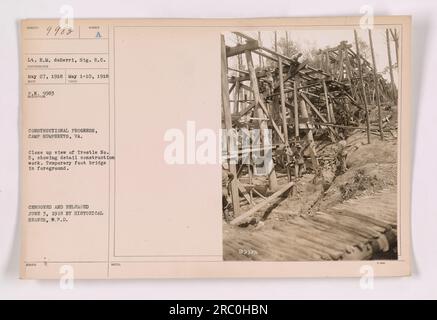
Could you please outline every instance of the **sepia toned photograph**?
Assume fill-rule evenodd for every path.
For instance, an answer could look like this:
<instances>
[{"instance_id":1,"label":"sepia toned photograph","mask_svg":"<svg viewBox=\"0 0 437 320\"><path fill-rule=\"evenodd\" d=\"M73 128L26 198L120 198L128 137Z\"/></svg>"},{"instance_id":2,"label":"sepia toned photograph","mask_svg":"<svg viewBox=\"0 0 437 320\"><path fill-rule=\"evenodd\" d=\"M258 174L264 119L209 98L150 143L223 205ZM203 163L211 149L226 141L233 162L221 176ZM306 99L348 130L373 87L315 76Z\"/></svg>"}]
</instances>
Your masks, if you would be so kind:
<instances>
[{"instance_id":1,"label":"sepia toned photograph","mask_svg":"<svg viewBox=\"0 0 437 320\"><path fill-rule=\"evenodd\" d=\"M223 33L221 37L222 138L222 205L223 227L223 259L229 261L289 261L398 260L398 150L400 143L398 139L399 98L401 73L400 38L401 28L380 25L372 28L348 27L335 29L301 28Z\"/></svg>"},{"instance_id":2,"label":"sepia toned photograph","mask_svg":"<svg viewBox=\"0 0 437 320\"><path fill-rule=\"evenodd\" d=\"M411 275L410 198L412 148L411 133L414 108L410 100L410 17L345 17L242 19L137 19L77 19L73 30L61 32L56 19L26 19L21 21L21 108L23 112L20 133L22 139L20 217L21 221L20 278L25 279L57 279L62 275L69 279L216 278L357 277L361 279Z\"/></svg>"}]
</instances>

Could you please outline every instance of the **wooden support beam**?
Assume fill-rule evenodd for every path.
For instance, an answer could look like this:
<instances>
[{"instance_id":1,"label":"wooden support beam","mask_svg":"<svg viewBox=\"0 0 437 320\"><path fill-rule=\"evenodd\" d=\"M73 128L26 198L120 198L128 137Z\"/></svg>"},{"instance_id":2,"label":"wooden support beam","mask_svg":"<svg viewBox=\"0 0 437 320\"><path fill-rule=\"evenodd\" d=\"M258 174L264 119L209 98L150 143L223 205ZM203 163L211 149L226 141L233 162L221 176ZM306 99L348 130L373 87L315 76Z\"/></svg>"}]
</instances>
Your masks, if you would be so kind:
<instances>
[{"instance_id":1,"label":"wooden support beam","mask_svg":"<svg viewBox=\"0 0 437 320\"><path fill-rule=\"evenodd\" d=\"M285 31L285 40L286 46L288 49L289 41L288 31Z\"/></svg>"},{"instance_id":2,"label":"wooden support beam","mask_svg":"<svg viewBox=\"0 0 437 320\"><path fill-rule=\"evenodd\" d=\"M227 74L227 63L226 50L224 37L225 36L221 35L221 86L222 104L225 126L227 132L226 139L228 155L231 149L230 133L232 129L232 125L231 110L229 98L229 86ZM240 207L239 194L237 182L237 173L235 159L231 159L230 156L228 160L230 173L232 173L234 177L231 182L231 192L234 214L235 215L239 215L240 211Z\"/></svg>"},{"instance_id":3,"label":"wooden support beam","mask_svg":"<svg viewBox=\"0 0 437 320\"><path fill-rule=\"evenodd\" d=\"M298 101L298 83L299 79L295 79L294 82L294 88L293 86L294 92L294 97L293 95L294 101L294 117L295 141L297 142L299 139L300 134L299 129L299 113L298 108L299 110ZM295 178L297 179L299 175L299 165L296 161L295 164Z\"/></svg>"},{"instance_id":4,"label":"wooden support beam","mask_svg":"<svg viewBox=\"0 0 437 320\"><path fill-rule=\"evenodd\" d=\"M279 61L274 57L263 52L259 50L256 50L252 52L256 54L260 57L262 57L275 62ZM284 63L287 65L289 65L289 63ZM263 65L264 67L264 62Z\"/></svg>"},{"instance_id":5,"label":"wooden support beam","mask_svg":"<svg viewBox=\"0 0 437 320\"><path fill-rule=\"evenodd\" d=\"M334 103L333 103L331 98L331 103L329 103L329 108L331 117L331 121L332 123L336 123L336 120L333 105L334 107Z\"/></svg>"},{"instance_id":6,"label":"wooden support beam","mask_svg":"<svg viewBox=\"0 0 437 320\"><path fill-rule=\"evenodd\" d=\"M269 53L275 56L276 57L280 57L284 60L289 62L293 62L294 60L291 58L274 51L263 46L259 46L259 49ZM255 41L257 40L240 32L233 32L233 33L242 37L249 41Z\"/></svg>"},{"instance_id":7,"label":"wooden support beam","mask_svg":"<svg viewBox=\"0 0 437 320\"><path fill-rule=\"evenodd\" d=\"M339 49L338 74L337 80L340 81L344 80L343 79L344 73L344 54L343 41L340 45Z\"/></svg>"},{"instance_id":8,"label":"wooden support beam","mask_svg":"<svg viewBox=\"0 0 437 320\"><path fill-rule=\"evenodd\" d=\"M330 62L329 53L327 50L325 53L325 71L326 73L331 74L330 66Z\"/></svg>"},{"instance_id":9,"label":"wooden support beam","mask_svg":"<svg viewBox=\"0 0 437 320\"><path fill-rule=\"evenodd\" d=\"M362 88L363 102L365 109L366 116L367 138L369 145L370 143L370 123L369 114L366 95L362 71L361 58L358 41L358 38L356 30L354 30L354 35L356 47L356 53L357 57L358 69L361 87Z\"/></svg>"},{"instance_id":10,"label":"wooden support beam","mask_svg":"<svg viewBox=\"0 0 437 320\"><path fill-rule=\"evenodd\" d=\"M282 142L285 143L285 139L278 126L271 116L270 119L269 119L271 123L273 128L279 137ZM269 116L268 110L262 98L261 98L259 102L259 104L261 108L267 117Z\"/></svg>"},{"instance_id":11,"label":"wooden support beam","mask_svg":"<svg viewBox=\"0 0 437 320\"><path fill-rule=\"evenodd\" d=\"M353 70L349 57L349 56L346 51L345 57L345 61L346 69L347 74L348 82L351 88L353 98L356 99L357 97L356 89L354 84L352 80L353 80L354 77Z\"/></svg>"},{"instance_id":12,"label":"wooden support beam","mask_svg":"<svg viewBox=\"0 0 437 320\"><path fill-rule=\"evenodd\" d=\"M302 72L301 70L305 68L307 65L308 61L306 59L304 62L300 63L298 67L296 68L295 72L291 73L290 72L292 70L289 70L289 72L285 78L284 80L283 78L283 83L284 83L293 78L298 74L305 76L307 76L307 74ZM279 83L274 86L274 90L278 89L279 87ZM282 64L283 63L283 59L279 57L278 60L278 65L279 63L279 58Z\"/></svg>"},{"instance_id":13,"label":"wooden support beam","mask_svg":"<svg viewBox=\"0 0 437 320\"><path fill-rule=\"evenodd\" d=\"M327 112L327 118L328 122L332 122L332 119L331 112L329 104L328 91L327 87L326 82L325 80L322 81L324 93L325 104Z\"/></svg>"},{"instance_id":14,"label":"wooden support beam","mask_svg":"<svg viewBox=\"0 0 437 320\"><path fill-rule=\"evenodd\" d=\"M247 71L241 70L238 68L237 69L230 67L228 67L228 70L234 71L240 73L248 75L249 73Z\"/></svg>"},{"instance_id":15,"label":"wooden support beam","mask_svg":"<svg viewBox=\"0 0 437 320\"><path fill-rule=\"evenodd\" d=\"M251 66L248 65L249 73L248 77L251 82L251 90L254 95L255 104L250 106L246 109L239 115L238 120L243 115L253 108L259 106L264 113L267 118L269 115L267 107L264 102L263 98L259 92L259 88L257 78L261 77L260 73L256 74L255 69L253 63L253 59L250 51L246 51L246 60L250 53ZM273 119L270 117L270 121L274 129L278 135L282 142L285 142L284 136L282 134L279 128ZM234 79L236 83L236 81L245 81L241 79L246 77L239 77ZM242 86L242 84L239 85Z\"/></svg>"},{"instance_id":16,"label":"wooden support beam","mask_svg":"<svg viewBox=\"0 0 437 320\"><path fill-rule=\"evenodd\" d=\"M237 180L238 189L239 191L247 201L250 204L252 204L252 200L246 189L241 182Z\"/></svg>"},{"instance_id":17,"label":"wooden support beam","mask_svg":"<svg viewBox=\"0 0 437 320\"><path fill-rule=\"evenodd\" d=\"M300 95L307 103L311 108L314 113L321 119L323 123L328 123L328 122L319 111L312 103L308 97L302 92L301 91ZM336 137L336 132L330 127L327 128L331 131L330 137L332 141L332 142L336 142L335 135Z\"/></svg>"},{"instance_id":18,"label":"wooden support beam","mask_svg":"<svg viewBox=\"0 0 437 320\"><path fill-rule=\"evenodd\" d=\"M250 77L248 73L243 76L235 77L233 77L229 79L229 83L234 83L238 81L238 82L249 81L250 79ZM266 76L266 72L264 71L260 71L262 72L257 72L256 75L257 78L261 78Z\"/></svg>"},{"instance_id":19,"label":"wooden support beam","mask_svg":"<svg viewBox=\"0 0 437 320\"><path fill-rule=\"evenodd\" d=\"M248 91L252 91L252 89L248 86L241 83L239 83L239 87L242 89L244 89Z\"/></svg>"},{"instance_id":20,"label":"wooden support beam","mask_svg":"<svg viewBox=\"0 0 437 320\"><path fill-rule=\"evenodd\" d=\"M246 212L233 219L230 223L230 224L235 225L237 225L243 222L257 212L257 211L262 209L270 204L270 205L278 198L283 194L289 190L294 184L293 182L289 182L263 201L257 204Z\"/></svg>"},{"instance_id":21,"label":"wooden support beam","mask_svg":"<svg viewBox=\"0 0 437 320\"><path fill-rule=\"evenodd\" d=\"M242 54L246 51L249 50L249 51L258 49L259 48L259 44L257 40L251 40L249 41L248 41L244 44L239 44L233 47L226 47L226 55L228 58L233 56Z\"/></svg>"},{"instance_id":22,"label":"wooden support beam","mask_svg":"<svg viewBox=\"0 0 437 320\"><path fill-rule=\"evenodd\" d=\"M275 29L274 34L274 48L275 52L278 52L278 45L277 36L277 32Z\"/></svg>"},{"instance_id":23,"label":"wooden support beam","mask_svg":"<svg viewBox=\"0 0 437 320\"><path fill-rule=\"evenodd\" d=\"M283 133L286 147L290 146L289 145L288 132L288 126L286 116L286 112L284 87L283 66L282 62L282 58L278 57L279 63L279 83L280 93L281 111L282 119ZM287 166L287 175L290 182L291 182L291 174L289 166ZM290 156L287 152L286 158L287 156L287 163L290 163Z\"/></svg>"},{"instance_id":24,"label":"wooden support beam","mask_svg":"<svg viewBox=\"0 0 437 320\"><path fill-rule=\"evenodd\" d=\"M229 94L233 92L231 91L233 91L235 87L235 83L233 84L232 84L231 88L229 90Z\"/></svg>"},{"instance_id":25,"label":"wooden support beam","mask_svg":"<svg viewBox=\"0 0 437 320\"><path fill-rule=\"evenodd\" d=\"M317 170L319 167L314 140L313 136L313 132L311 128L310 126L310 128L307 132L307 133L306 137L310 152L310 155L313 167L313 170ZM301 99L300 104L301 114L303 119L304 118L309 119L308 111L307 110L306 101L303 99Z\"/></svg>"},{"instance_id":26,"label":"wooden support beam","mask_svg":"<svg viewBox=\"0 0 437 320\"><path fill-rule=\"evenodd\" d=\"M395 49L396 59L396 63L399 69L399 39L397 31L397 29L390 29L390 33L392 34L392 37L395 43Z\"/></svg>"},{"instance_id":27,"label":"wooden support beam","mask_svg":"<svg viewBox=\"0 0 437 320\"><path fill-rule=\"evenodd\" d=\"M246 114L250 111L256 106L255 102L251 102L247 107L237 114L238 115L233 116L233 121L237 121Z\"/></svg>"},{"instance_id":28,"label":"wooden support beam","mask_svg":"<svg viewBox=\"0 0 437 320\"><path fill-rule=\"evenodd\" d=\"M348 129L354 129L367 130L367 127L354 126L340 125L328 123L321 122L323 123L317 123L317 122L314 124L321 125L329 127L334 127Z\"/></svg>"},{"instance_id":29,"label":"wooden support beam","mask_svg":"<svg viewBox=\"0 0 437 320\"><path fill-rule=\"evenodd\" d=\"M254 97L255 103L255 111L258 118L264 118L268 115L268 111L264 104L261 96L259 92L259 88L254 66L253 62L252 53L248 49L245 53L250 79L251 86ZM268 175L269 177L269 183L271 191L277 189L277 183L276 172L272 163L272 167ZM259 126L262 134L268 129L266 120L259 120ZM271 122L274 124L274 121Z\"/></svg>"},{"instance_id":30,"label":"wooden support beam","mask_svg":"<svg viewBox=\"0 0 437 320\"><path fill-rule=\"evenodd\" d=\"M369 28L368 32L370 45L371 55L372 55L373 71L374 83L376 95L376 102L378 110L378 123L380 130L380 139L383 140L384 138L382 123L382 113L380 101L380 96L378 83L377 72L376 62L375 57L373 45L372 34L371 30Z\"/></svg>"},{"instance_id":31,"label":"wooden support beam","mask_svg":"<svg viewBox=\"0 0 437 320\"><path fill-rule=\"evenodd\" d=\"M263 57L259 55L258 57L259 59L259 66L262 67L264 66L263 59ZM261 46L261 33L262 32L258 31L258 41Z\"/></svg>"},{"instance_id":32,"label":"wooden support beam","mask_svg":"<svg viewBox=\"0 0 437 320\"><path fill-rule=\"evenodd\" d=\"M232 85L235 87L234 96L234 112L237 113L239 112L239 106L240 88L240 84L241 83L237 82L236 83Z\"/></svg>"},{"instance_id":33,"label":"wooden support beam","mask_svg":"<svg viewBox=\"0 0 437 320\"><path fill-rule=\"evenodd\" d=\"M396 90L394 82L393 68L391 55L390 40L390 36L389 31L390 30L386 29L386 33L387 49L388 60L389 66L390 78L391 90L392 94L391 94L393 102L397 103Z\"/></svg>"},{"instance_id":34,"label":"wooden support beam","mask_svg":"<svg viewBox=\"0 0 437 320\"><path fill-rule=\"evenodd\" d=\"M328 89L325 80L322 80L323 88L324 92L325 104L326 105L328 121L327 122L331 123L335 121L335 118L333 114L332 104L330 102L329 104L328 93ZM336 130L331 128L330 133L330 137L333 142L337 141L336 140L337 135L337 131Z\"/></svg>"}]
</instances>

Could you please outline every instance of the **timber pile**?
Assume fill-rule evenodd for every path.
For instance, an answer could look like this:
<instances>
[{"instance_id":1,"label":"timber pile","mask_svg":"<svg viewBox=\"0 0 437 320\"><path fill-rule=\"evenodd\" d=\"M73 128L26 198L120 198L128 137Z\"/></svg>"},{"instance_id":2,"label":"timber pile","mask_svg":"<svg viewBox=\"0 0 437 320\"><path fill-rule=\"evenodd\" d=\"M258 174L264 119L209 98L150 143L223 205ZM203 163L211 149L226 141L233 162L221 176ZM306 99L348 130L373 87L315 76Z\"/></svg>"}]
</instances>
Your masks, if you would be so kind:
<instances>
[{"instance_id":1,"label":"timber pile","mask_svg":"<svg viewBox=\"0 0 437 320\"><path fill-rule=\"evenodd\" d=\"M287 219L287 223L278 222L269 228L240 229L236 231L234 227L225 227L225 232L228 240L224 244L224 256L226 260L241 259L240 255L235 255L239 248L251 248L256 254L246 255L244 259L251 260L298 261L327 260L360 260L369 259L377 254L386 253L397 246L396 217L396 192L382 192L369 198L347 201L324 212L318 212L313 215L307 215L291 216ZM369 200L373 205L372 210L361 210L369 206Z\"/></svg>"}]
</instances>

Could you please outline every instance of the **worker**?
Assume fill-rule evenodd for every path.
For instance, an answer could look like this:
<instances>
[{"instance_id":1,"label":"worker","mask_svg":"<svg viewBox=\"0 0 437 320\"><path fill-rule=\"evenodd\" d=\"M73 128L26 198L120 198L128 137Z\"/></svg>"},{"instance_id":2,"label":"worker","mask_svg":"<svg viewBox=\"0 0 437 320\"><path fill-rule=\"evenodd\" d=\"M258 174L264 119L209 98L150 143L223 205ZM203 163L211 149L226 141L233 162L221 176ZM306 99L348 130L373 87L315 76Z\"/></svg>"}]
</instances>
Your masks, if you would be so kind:
<instances>
[{"instance_id":1,"label":"worker","mask_svg":"<svg viewBox=\"0 0 437 320\"><path fill-rule=\"evenodd\" d=\"M305 172L306 174L306 167L305 160L302 153L303 153L302 147L300 143L296 143L295 147L294 158L296 164L297 162L298 166L298 176L301 177Z\"/></svg>"},{"instance_id":2,"label":"worker","mask_svg":"<svg viewBox=\"0 0 437 320\"><path fill-rule=\"evenodd\" d=\"M222 205L223 215L225 219L225 220L229 221L231 217L230 213L232 209L232 204L231 197L229 189L230 182L233 180L234 176L229 170L229 167L227 163L223 165L222 172Z\"/></svg>"},{"instance_id":3,"label":"worker","mask_svg":"<svg viewBox=\"0 0 437 320\"><path fill-rule=\"evenodd\" d=\"M342 174L346 172L347 171L346 158L347 157L346 146L347 144L345 140L340 140L337 144L336 163L336 169L338 174Z\"/></svg>"}]
</instances>

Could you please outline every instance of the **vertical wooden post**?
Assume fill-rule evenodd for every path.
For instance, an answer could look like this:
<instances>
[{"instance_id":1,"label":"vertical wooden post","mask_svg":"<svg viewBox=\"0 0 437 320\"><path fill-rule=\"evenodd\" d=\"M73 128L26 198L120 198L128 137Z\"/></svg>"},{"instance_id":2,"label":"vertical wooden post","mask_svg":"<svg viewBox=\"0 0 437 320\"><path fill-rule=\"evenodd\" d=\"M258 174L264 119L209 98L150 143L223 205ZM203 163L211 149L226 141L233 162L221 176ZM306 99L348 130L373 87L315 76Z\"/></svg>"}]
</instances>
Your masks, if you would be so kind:
<instances>
[{"instance_id":1,"label":"vertical wooden post","mask_svg":"<svg viewBox=\"0 0 437 320\"><path fill-rule=\"evenodd\" d=\"M265 114L260 105L261 96L259 90L258 83L254 66L251 52L248 50L246 50L245 53L249 74L251 85L252 90L255 102L255 110L256 114L259 119L259 124L261 135L269 129L266 122ZM269 179L270 189L275 191L278 187L276 173L273 166L268 175Z\"/></svg>"},{"instance_id":2,"label":"vertical wooden post","mask_svg":"<svg viewBox=\"0 0 437 320\"><path fill-rule=\"evenodd\" d=\"M328 123L333 123L333 117L332 112L333 114L332 106L329 102L328 95L328 91L327 86L325 80L322 80L323 87L324 91L324 95L327 112L327 119ZM329 132L329 136L330 134L331 141L335 142L336 140L335 136L333 132L333 131L336 133L335 127L333 127Z\"/></svg>"},{"instance_id":3,"label":"vertical wooden post","mask_svg":"<svg viewBox=\"0 0 437 320\"><path fill-rule=\"evenodd\" d=\"M312 160L313 170L317 170L319 167L318 159L317 158L315 145L313 135L312 129L308 128L307 134L306 136L309 147L311 160ZM300 103L300 107L301 113L302 118L306 118L309 119L306 103L304 99L301 99Z\"/></svg>"},{"instance_id":4,"label":"vertical wooden post","mask_svg":"<svg viewBox=\"0 0 437 320\"><path fill-rule=\"evenodd\" d=\"M396 60L398 68L399 68L399 39L397 29L395 29L394 33L395 35L394 40L395 42Z\"/></svg>"},{"instance_id":5,"label":"vertical wooden post","mask_svg":"<svg viewBox=\"0 0 437 320\"><path fill-rule=\"evenodd\" d=\"M345 62L348 80L352 90L352 95L355 99L357 98L357 94L355 85L353 84L353 80L354 76L352 67L347 49L346 48Z\"/></svg>"},{"instance_id":6,"label":"vertical wooden post","mask_svg":"<svg viewBox=\"0 0 437 320\"><path fill-rule=\"evenodd\" d=\"M251 202L253 203L253 189L252 185L253 181L252 172L252 154L253 153L249 152L249 163L247 165L249 179L249 183L250 187L249 194Z\"/></svg>"},{"instance_id":7,"label":"vertical wooden post","mask_svg":"<svg viewBox=\"0 0 437 320\"><path fill-rule=\"evenodd\" d=\"M242 70L243 61L242 60L242 55L240 54L238 55L237 56L237 68L238 70ZM243 98L243 100L246 100L246 96L247 96L244 88L237 91L239 92L238 96ZM241 44L242 40L240 35L239 37L237 34L237 44ZM244 101L242 105L244 106L245 102ZM239 90L240 86L238 86L238 88ZM237 88L237 87L235 88L236 90Z\"/></svg>"},{"instance_id":8,"label":"vertical wooden post","mask_svg":"<svg viewBox=\"0 0 437 320\"><path fill-rule=\"evenodd\" d=\"M370 123L369 114L366 95L363 77L362 73L361 58L358 41L358 38L356 30L354 30L354 35L356 47L358 63L358 69L359 75L362 91L363 99L363 103L365 108L366 116L366 124L367 138L369 145L370 143Z\"/></svg>"},{"instance_id":9,"label":"vertical wooden post","mask_svg":"<svg viewBox=\"0 0 437 320\"><path fill-rule=\"evenodd\" d=\"M329 54L328 50L325 50L325 72L330 74L331 72L330 67L330 63Z\"/></svg>"},{"instance_id":10,"label":"vertical wooden post","mask_svg":"<svg viewBox=\"0 0 437 320\"><path fill-rule=\"evenodd\" d=\"M391 28L390 30L391 35L392 33L392 37L395 43L395 49L396 59L396 63L399 69L399 39L397 31L397 29L394 29L394 32Z\"/></svg>"},{"instance_id":11,"label":"vertical wooden post","mask_svg":"<svg viewBox=\"0 0 437 320\"><path fill-rule=\"evenodd\" d=\"M295 77L294 82L294 117L295 137L295 141L298 142L299 138L299 120L298 113L299 115L298 108L299 110L298 101L298 79L299 78ZM297 179L299 175L299 165L296 161L295 164L295 178Z\"/></svg>"},{"instance_id":12,"label":"vertical wooden post","mask_svg":"<svg viewBox=\"0 0 437 320\"><path fill-rule=\"evenodd\" d=\"M338 75L338 80L341 81L343 80L344 76L344 56L345 52L344 47L344 42L341 42L339 49L339 58L338 56L339 61L338 66L339 64L338 70L339 74Z\"/></svg>"},{"instance_id":13,"label":"vertical wooden post","mask_svg":"<svg viewBox=\"0 0 437 320\"><path fill-rule=\"evenodd\" d=\"M222 105L225 125L226 131L226 141L228 153L228 160L230 173L232 173L234 177L231 182L231 192L234 214L236 217L240 212L240 205L237 181L237 173L235 159L231 159L231 140L230 142L232 127L232 123L230 103L229 96L229 87L227 75L228 66L227 65L227 60L225 42L224 37L225 36L221 35L221 85Z\"/></svg>"},{"instance_id":14,"label":"vertical wooden post","mask_svg":"<svg viewBox=\"0 0 437 320\"><path fill-rule=\"evenodd\" d=\"M329 103L329 106L331 118L332 123L335 124L336 122L336 120L333 107L333 103Z\"/></svg>"},{"instance_id":15,"label":"vertical wooden post","mask_svg":"<svg viewBox=\"0 0 437 320\"><path fill-rule=\"evenodd\" d=\"M274 47L276 53L278 51L277 42L277 31L274 31Z\"/></svg>"},{"instance_id":16,"label":"vertical wooden post","mask_svg":"<svg viewBox=\"0 0 437 320\"><path fill-rule=\"evenodd\" d=\"M331 110L329 105L328 92L326 82L327 81L323 80L322 81L324 92L325 103L327 111L327 119L329 123L332 123L332 119Z\"/></svg>"},{"instance_id":17,"label":"vertical wooden post","mask_svg":"<svg viewBox=\"0 0 437 320\"><path fill-rule=\"evenodd\" d=\"M289 54L288 47L289 49L289 40L288 31L285 31L286 46L287 50L285 53L286 55Z\"/></svg>"},{"instance_id":18,"label":"vertical wooden post","mask_svg":"<svg viewBox=\"0 0 437 320\"><path fill-rule=\"evenodd\" d=\"M240 82L238 81L235 82L234 95L234 112L238 113L239 112L239 108L240 90Z\"/></svg>"},{"instance_id":19,"label":"vertical wooden post","mask_svg":"<svg viewBox=\"0 0 437 320\"><path fill-rule=\"evenodd\" d=\"M324 55L322 51L320 50L318 54L320 55L320 58L318 68L323 71L325 71L324 68Z\"/></svg>"},{"instance_id":20,"label":"vertical wooden post","mask_svg":"<svg viewBox=\"0 0 437 320\"><path fill-rule=\"evenodd\" d=\"M390 34L388 29L386 29L386 33L387 49L388 59L390 75L391 86L392 96L393 102L395 102L397 98L396 95L396 91L394 81L393 69L391 56L390 39Z\"/></svg>"},{"instance_id":21,"label":"vertical wooden post","mask_svg":"<svg viewBox=\"0 0 437 320\"><path fill-rule=\"evenodd\" d=\"M370 28L368 31L370 46L372 58L373 68L373 74L374 82L376 97L376 102L378 109L378 124L380 132L380 139L383 140L384 138L382 124L382 114L381 110L380 97L378 81L377 76L377 70L374 51L373 45L372 34Z\"/></svg>"},{"instance_id":22,"label":"vertical wooden post","mask_svg":"<svg viewBox=\"0 0 437 320\"><path fill-rule=\"evenodd\" d=\"M289 144L288 133L288 126L286 116L285 96L284 87L284 82L283 71L282 58L278 56L279 74L279 85L280 91L281 109L282 119L283 133L286 147L288 148ZM287 164L287 175L290 182L291 180L291 174L289 166ZM287 156L287 163L290 163L290 156L287 152L286 158Z\"/></svg>"},{"instance_id":23,"label":"vertical wooden post","mask_svg":"<svg viewBox=\"0 0 437 320\"><path fill-rule=\"evenodd\" d=\"M263 57L260 55L258 55L259 63L259 67L263 67ZM261 46L261 32L258 31L258 42Z\"/></svg>"}]
</instances>

